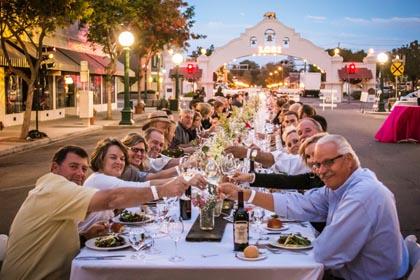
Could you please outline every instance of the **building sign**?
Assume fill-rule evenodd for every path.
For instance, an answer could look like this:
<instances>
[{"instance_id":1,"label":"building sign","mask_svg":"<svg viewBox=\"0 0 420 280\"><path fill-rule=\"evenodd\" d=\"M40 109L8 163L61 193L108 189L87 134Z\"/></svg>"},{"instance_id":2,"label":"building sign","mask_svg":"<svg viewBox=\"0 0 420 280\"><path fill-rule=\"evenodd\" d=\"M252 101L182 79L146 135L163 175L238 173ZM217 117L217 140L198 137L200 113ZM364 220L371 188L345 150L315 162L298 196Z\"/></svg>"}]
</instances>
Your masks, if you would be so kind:
<instances>
[{"instance_id":1,"label":"building sign","mask_svg":"<svg viewBox=\"0 0 420 280\"><path fill-rule=\"evenodd\" d=\"M258 54L281 54L282 52L282 47L280 46L258 46Z\"/></svg>"}]
</instances>

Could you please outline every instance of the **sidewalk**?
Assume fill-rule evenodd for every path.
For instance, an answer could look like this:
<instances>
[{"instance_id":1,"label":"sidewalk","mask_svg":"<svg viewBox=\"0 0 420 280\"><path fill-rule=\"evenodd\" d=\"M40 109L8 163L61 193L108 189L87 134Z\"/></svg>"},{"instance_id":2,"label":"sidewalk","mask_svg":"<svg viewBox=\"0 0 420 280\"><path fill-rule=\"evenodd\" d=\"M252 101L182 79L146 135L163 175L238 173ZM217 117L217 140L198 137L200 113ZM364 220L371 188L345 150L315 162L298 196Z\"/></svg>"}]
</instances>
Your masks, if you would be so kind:
<instances>
[{"instance_id":1,"label":"sidewalk","mask_svg":"<svg viewBox=\"0 0 420 280\"><path fill-rule=\"evenodd\" d=\"M155 110L155 108L146 108L145 112L141 114L135 114L133 117L135 124L131 126L129 125L119 125L121 114L120 110L113 111L112 117L111 121L106 119L106 112L98 112L96 116L94 125L86 125L87 121L82 119L77 116L67 116L62 119L40 122L38 124L38 130L41 132L46 133L47 137L33 140L25 140L19 139L21 129L21 125L6 127L0 132L0 157L27 150L67 138L73 135L81 135L104 129L129 129L135 127L141 127L143 122L147 117L150 112ZM29 131L35 129L36 125L34 121L32 121Z\"/></svg>"}]
</instances>

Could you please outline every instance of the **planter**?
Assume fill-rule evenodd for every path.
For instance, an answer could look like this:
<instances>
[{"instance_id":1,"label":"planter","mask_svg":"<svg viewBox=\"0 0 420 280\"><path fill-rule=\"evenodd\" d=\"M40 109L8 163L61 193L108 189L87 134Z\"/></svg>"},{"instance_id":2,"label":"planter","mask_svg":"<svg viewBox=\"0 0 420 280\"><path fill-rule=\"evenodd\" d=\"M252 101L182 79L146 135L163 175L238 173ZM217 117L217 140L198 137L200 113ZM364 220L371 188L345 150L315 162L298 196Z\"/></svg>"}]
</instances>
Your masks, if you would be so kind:
<instances>
[{"instance_id":1,"label":"planter","mask_svg":"<svg viewBox=\"0 0 420 280\"><path fill-rule=\"evenodd\" d=\"M210 208L204 207L201 209L200 210L200 229L206 231L210 231L214 229L215 222L214 221L214 208Z\"/></svg>"},{"instance_id":2,"label":"planter","mask_svg":"<svg viewBox=\"0 0 420 280\"><path fill-rule=\"evenodd\" d=\"M95 121L94 117L91 117L90 120L90 125L94 125Z\"/></svg>"}]
</instances>

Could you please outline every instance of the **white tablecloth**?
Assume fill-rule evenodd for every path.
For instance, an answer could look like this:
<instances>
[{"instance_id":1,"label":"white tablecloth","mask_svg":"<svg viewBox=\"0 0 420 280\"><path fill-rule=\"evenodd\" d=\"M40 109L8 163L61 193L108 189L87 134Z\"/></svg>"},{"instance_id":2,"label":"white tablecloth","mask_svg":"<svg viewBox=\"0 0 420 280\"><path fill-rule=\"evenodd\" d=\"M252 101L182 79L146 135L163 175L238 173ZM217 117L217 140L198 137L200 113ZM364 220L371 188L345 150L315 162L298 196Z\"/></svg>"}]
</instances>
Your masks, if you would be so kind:
<instances>
[{"instance_id":1,"label":"white tablecloth","mask_svg":"<svg viewBox=\"0 0 420 280\"><path fill-rule=\"evenodd\" d=\"M232 224L228 223L222 242L186 242L184 237L178 244L178 254L186 259L182 262L173 263L168 260L174 253L174 243L168 236L156 240L156 247L163 252L158 255L146 255L144 262L140 260L133 260L129 257L135 252L131 248L115 251L98 251L87 248L82 249L79 256L126 254L126 258L119 260L73 260L70 279L74 280L97 279L119 279L123 280L134 279L150 280L154 279L185 280L190 279L199 280L210 279L214 280L225 279L292 279L307 280L322 279L324 269L322 264L315 262L312 251L308 250L306 255L284 250L284 253L276 254L267 251L268 258L258 261L245 261L236 258L233 249L233 243ZM282 233L299 233L310 238L314 238L313 230L308 222L306 228L299 223L287 223L288 229ZM193 218L189 221L185 221L185 237L199 213L193 206ZM256 243L257 233L251 228L250 233L250 244ZM217 256L203 258L201 254L217 254ZM261 235L275 239L277 235ZM259 241L260 245L270 241Z\"/></svg>"}]
</instances>

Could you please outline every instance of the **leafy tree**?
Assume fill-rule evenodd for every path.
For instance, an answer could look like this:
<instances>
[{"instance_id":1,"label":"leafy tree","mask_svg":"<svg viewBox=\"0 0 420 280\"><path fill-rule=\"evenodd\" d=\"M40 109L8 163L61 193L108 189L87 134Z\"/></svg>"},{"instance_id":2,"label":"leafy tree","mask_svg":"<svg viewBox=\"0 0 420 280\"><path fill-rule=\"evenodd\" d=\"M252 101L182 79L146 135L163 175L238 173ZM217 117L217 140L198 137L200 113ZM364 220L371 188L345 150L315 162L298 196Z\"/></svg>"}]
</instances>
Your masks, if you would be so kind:
<instances>
[{"instance_id":1,"label":"leafy tree","mask_svg":"<svg viewBox=\"0 0 420 280\"><path fill-rule=\"evenodd\" d=\"M339 54L343 57L343 62L363 62L363 58L367 56L367 55L364 50L360 50L356 52L354 52L350 49L343 49L345 48L341 49ZM335 49L326 49L326 50L329 54L329 55L333 56L335 52Z\"/></svg>"},{"instance_id":2,"label":"leafy tree","mask_svg":"<svg viewBox=\"0 0 420 280\"><path fill-rule=\"evenodd\" d=\"M87 1L83 0L33 0L29 1L11 0L6 1L1 1L1 28L0 32L2 50L7 61L9 69L21 77L28 86L28 91L25 106L24 118L20 134L20 139L25 139L29 131L33 98L35 85L38 80L41 64L43 60L42 51L44 38L52 33L59 27L64 27L69 24L80 18L85 14L91 12ZM17 68L13 67L6 46L7 41L13 42L17 47L23 51L30 68L29 73ZM35 56L30 55L32 50L35 50Z\"/></svg>"},{"instance_id":3,"label":"leafy tree","mask_svg":"<svg viewBox=\"0 0 420 280\"><path fill-rule=\"evenodd\" d=\"M202 49L204 49L203 47L199 46L198 46L196 50L191 53L190 57L195 59L199 57L201 54ZM208 48L204 50L206 50L205 55L207 56L211 56L214 51L215 48L213 44Z\"/></svg>"},{"instance_id":4,"label":"leafy tree","mask_svg":"<svg viewBox=\"0 0 420 280\"><path fill-rule=\"evenodd\" d=\"M400 59L404 59L405 63L404 68L405 68L404 73L408 78L409 81L413 81L414 89L418 85L418 81L420 78L420 48L419 44L417 40L416 40L408 44L397 49L393 49L391 53L394 57L399 54Z\"/></svg>"},{"instance_id":5,"label":"leafy tree","mask_svg":"<svg viewBox=\"0 0 420 280\"><path fill-rule=\"evenodd\" d=\"M87 23L88 29L86 35L87 39L92 45L94 47L98 44L102 46L102 51L110 57L109 64L105 67L106 75L107 109L107 119L112 119L112 106L111 102L112 86L112 78L116 71L117 59L122 50L118 43L118 37L120 33L126 29L125 24L129 26L136 16L136 12L141 12L140 8L135 5L135 1L129 0L91 0L90 3L91 7L94 12L86 15L81 23L83 26Z\"/></svg>"},{"instance_id":6,"label":"leafy tree","mask_svg":"<svg viewBox=\"0 0 420 280\"><path fill-rule=\"evenodd\" d=\"M192 18L195 14L193 6L188 6L188 3L180 0L163 1L159 0L134 0L135 4L139 9L136 20L133 21L132 29L135 34L138 43L133 48L133 52L138 55L138 68L140 71L140 77L146 78L145 68L141 65L148 65L151 58L166 47L172 47L185 49L189 46L188 39L196 39L205 38L205 35L195 34L190 31L195 22ZM138 94L138 101L141 102L141 94Z\"/></svg>"}]
</instances>

